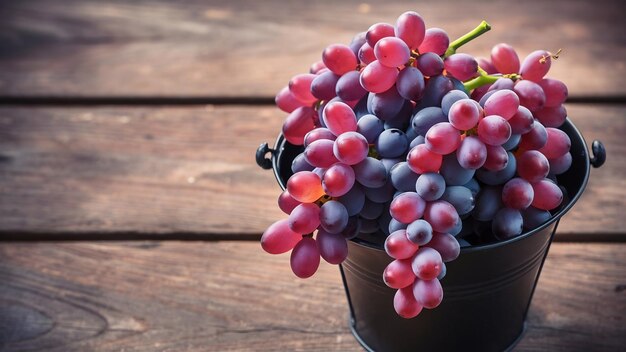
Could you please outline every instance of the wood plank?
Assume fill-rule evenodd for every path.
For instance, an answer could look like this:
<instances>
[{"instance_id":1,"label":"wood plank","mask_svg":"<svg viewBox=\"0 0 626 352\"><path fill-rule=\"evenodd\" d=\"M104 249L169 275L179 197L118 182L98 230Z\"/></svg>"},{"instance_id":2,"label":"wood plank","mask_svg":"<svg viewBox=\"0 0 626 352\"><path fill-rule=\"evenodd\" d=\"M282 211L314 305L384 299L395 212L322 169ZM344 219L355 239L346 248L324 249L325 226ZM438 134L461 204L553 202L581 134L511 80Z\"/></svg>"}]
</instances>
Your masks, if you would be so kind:
<instances>
[{"instance_id":1,"label":"wood plank","mask_svg":"<svg viewBox=\"0 0 626 352\"><path fill-rule=\"evenodd\" d=\"M180 108L0 108L0 125L0 238L33 234L47 238L81 238L86 235L103 238L127 238L137 235L164 236L183 233L192 238L218 236L257 238L269 224L283 217L275 202L280 190L271 171L261 170L254 162L253 155L260 142L273 142L285 115L271 107L209 107ZM621 213L626 197L626 146L621 140L626 131L626 107L577 106L570 107L570 114L588 140L602 138L608 151L608 161L601 169L593 170L586 194L560 224L559 234L606 234L620 236L626 227L626 221Z\"/></svg>"},{"instance_id":2,"label":"wood plank","mask_svg":"<svg viewBox=\"0 0 626 352\"><path fill-rule=\"evenodd\" d=\"M382 5L355 0L345 1L298 1L287 4L279 0L256 2L237 0L188 1L184 3L156 0L128 2L119 1L46 0L38 1L1 2L0 10L0 95L5 97L68 96L90 97L97 96L273 96L293 75L306 71L311 63L320 59L320 53L328 44L349 42L354 35L377 22L393 22L403 11L416 10L424 16L428 26L445 28L455 39L485 19L493 25L493 31L464 49L476 55L488 55L491 47L500 42L510 42L523 55L537 49L556 50L563 47L564 53L553 66L551 75L567 82L571 95L626 96L626 89L621 78L626 75L623 59L626 55L626 23L622 19L624 3L620 0L571 2L567 0L549 1L439 1L421 5L406 1L386 2Z\"/></svg>"},{"instance_id":3,"label":"wood plank","mask_svg":"<svg viewBox=\"0 0 626 352\"><path fill-rule=\"evenodd\" d=\"M293 277L288 268L288 255L272 256L262 253L257 243L225 242L213 243L147 242L121 243L3 243L0 247L0 350L32 350L36 351L101 350L258 351L262 350L339 351L357 351L362 350L349 332L347 321L348 309L338 269L324 263L314 278L304 281ZM626 310L625 279L626 259L623 255L626 244L553 244L530 310L527 331L515 351L618 350L623 346L626 329L622 316Z\"/></svg>"}]
</instances>

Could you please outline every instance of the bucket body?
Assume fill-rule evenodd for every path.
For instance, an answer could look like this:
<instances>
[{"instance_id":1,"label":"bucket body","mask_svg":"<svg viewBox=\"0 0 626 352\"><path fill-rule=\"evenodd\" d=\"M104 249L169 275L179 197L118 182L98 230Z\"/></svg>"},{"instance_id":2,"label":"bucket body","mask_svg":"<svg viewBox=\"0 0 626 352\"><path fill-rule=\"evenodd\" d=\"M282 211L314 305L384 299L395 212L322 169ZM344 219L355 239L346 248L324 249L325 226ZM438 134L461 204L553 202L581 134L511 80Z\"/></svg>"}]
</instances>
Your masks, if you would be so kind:
<instances>
[{"instance_id":1,"label":"bucket body","mask_svg":"<svg viewBox=\"0 0 626 352\"><path fill-rule=\"evenodd\" d=\"M394 290L386 286L381 278L384 269L392 259L385 252L381 244L357 238L350 241L348 258L340 267L351 312L351 329L356 338L369 351L502 351L513 346L523 333L526 316L541 269L559 220L573 205L584 191L589 175L590 163L585 141L573 124L568 119L561 129L569 135L572 143L570 151L574 160L570 169L558 177L559 182L567 191L568 196L561 207L550 220L538 228L514 238L496 243L462 248L460 256L455 260L446 264L447 272L441 283L444 290L444 298L440 306L431 310L425 309L414 319L405 319L398 316L393 309ZM292 159L302 150L285 141L281 136L276 145L272 163L278 182L283 188L291 173L290 168Z\"/></svg>"}]
</instances>

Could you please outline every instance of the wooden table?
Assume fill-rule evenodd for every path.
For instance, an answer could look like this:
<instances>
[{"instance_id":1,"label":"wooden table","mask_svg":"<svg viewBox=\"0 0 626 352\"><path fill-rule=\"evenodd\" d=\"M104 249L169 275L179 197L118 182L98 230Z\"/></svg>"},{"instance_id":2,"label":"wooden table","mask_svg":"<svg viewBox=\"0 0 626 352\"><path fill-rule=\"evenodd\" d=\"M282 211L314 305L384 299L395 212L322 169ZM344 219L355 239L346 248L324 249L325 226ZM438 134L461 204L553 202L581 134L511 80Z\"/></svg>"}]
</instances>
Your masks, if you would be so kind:
<instances>
[{"instance_id":1,"label":"wooden table","mask_svg":"<svg viewBox=\"0 0 626 352\"><path fill-rule=\"evenodd\" d=\"M601 139L607 148L608 161L601 169L593 170L585 195L563 220L546 262L529 314L528 330L515 351L617 351L626 347L626 222L624 212L626 192L626 84L626 53L624 9L622 1L477 1L440 1L415 7L415 2L368 4L357 1L189 1L181 4L165 1L46 0L0 3L0 351L208 351L250 350L351 351L362 350L347 328L348 309L337 267L322 264L316 277L303 281L291 275L287 255L271 256L263 253L257 241L265 227L282 216L274 202L280 190L270 172L259 169L252 158L259 143L274 141L285 115L273 106L273 96L292 75L306 71L327 44L348 42L355 33L378 21L393 21L402 12L413 8L425 16L428 25L443 27L455 38L485 19L494 26L491 32L467 46L468 52L487 55L493 44L504 41L515 45L522 56L534 49L565 49L550 75L566 82L570 88L569 115L588 140Z\"/></svg>"}]
</instances>

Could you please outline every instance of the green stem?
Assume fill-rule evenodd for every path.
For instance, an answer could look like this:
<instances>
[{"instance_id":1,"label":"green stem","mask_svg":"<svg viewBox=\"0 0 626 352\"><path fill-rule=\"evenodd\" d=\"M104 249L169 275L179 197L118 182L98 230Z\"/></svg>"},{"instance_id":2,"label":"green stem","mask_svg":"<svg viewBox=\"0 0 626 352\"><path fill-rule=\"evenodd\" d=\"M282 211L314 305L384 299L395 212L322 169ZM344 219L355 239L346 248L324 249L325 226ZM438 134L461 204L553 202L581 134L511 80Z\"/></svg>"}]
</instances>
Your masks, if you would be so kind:
<instances>
[{"instance_id":1,"label":"green stem","mask_svg":"<svg viewBox=\"0 0 626 352\"><path fill-rule=\"evenodd\" d=\"M464 87L465 87L466 91L470 92L472 90L488 84L492 84L496 82L499 78L502 78L502 76L492 76L488 75L484 76L482 75L469 81L463 83Z\"/></svg>"},{"instance_id":2,"label":"green stem","mask_svg":"<svg viewBox=\"0 0 626 352\"><path fill-rule=\"evenodd\" d=\"M445 58L455 53L458 48L485 33L491 29L491 26L487 22L483 20L476 28L452 42L449 46L444 55L444 59Z\"/></svg>"}]
</instances>

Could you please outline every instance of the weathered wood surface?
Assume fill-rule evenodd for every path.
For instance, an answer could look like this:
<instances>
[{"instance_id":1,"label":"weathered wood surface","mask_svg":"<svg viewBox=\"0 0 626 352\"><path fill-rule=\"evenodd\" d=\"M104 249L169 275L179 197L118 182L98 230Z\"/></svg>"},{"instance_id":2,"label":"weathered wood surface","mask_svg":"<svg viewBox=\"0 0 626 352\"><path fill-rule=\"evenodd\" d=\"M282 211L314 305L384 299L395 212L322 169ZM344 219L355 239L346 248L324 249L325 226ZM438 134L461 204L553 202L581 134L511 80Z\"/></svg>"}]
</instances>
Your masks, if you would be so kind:
<instances>
[{"instance_id":1,"label":"weathered wood surface","mask_svg":"<svg viewBox=\"0 0 626 352\"><path fill-rule=\"evenodd\" d=\"M33 233L49 238L79 238L86 235L115 238L115 234L126 233L163 235L182 232L192 237L212 235L235 239L242 235L258 237L270 223L284 216L275 204L280 190L271 171L259 169L252 157L261 141L273 143L285 115L272 107L221 107L149 108L106 107L100 108L0 108L0 230L2 239ZM626 226L626 221L621 211L626 197L626 144L622 142L626 131L626 109L622 107L597 107L576 105L570 107L570 114L588 141L598 138L605 142L609 159L601 169L593 170L586 193L560 225L560 234L606 234L620 236Z\"/></svg>"},{"instance_id":2,"label":"weathered wood surface","mask_svg":"<svg viewBox=\"0 0 626 352\"><path fill-rule=\"evenodd\" d=\"M257 243L225 242L220 243L158 242L71 243L53 244L22 243L0 244L0 351L116 351L120 350L143 351L256 351L275 350L324 351L360 351L360 347L348 331L348 309L338 269L323 263L315 277L307 280L296 279L288 268L288 255L273 256L263 253ZM623 320L626 309L626 271L625 244L559 244L551 248L529 313L528 330L515 351L615 351L623 347L626 325Z\"/></svg>"},{"instance_id":3,"label":"weathered wood surface","mask_svg":"<svg viewBox=\"0 0 626 352\"><path fill-rule=\"evenodd\" d=\"M463 50L478 55L488 55L491 47L500 42L509 42L523 55L537 49L556 50L563 47L564 53L553 66L551 76L566 81L572 95L626 96L624 58L626 54L623 0L579 1L436 1L420 4L410 1L367 3L360 0L340 1L261 1L224 0L175 2L153 1L42 0L38 1L3 1L0 5L0 97L67 96L206 96L210 97L257 96L273 96L293 75L306 71L311 63L318 60L323 49L331 43L348 43L355 34L378 22L393 22L403 11L416 10L424 16L428 26L445 28L454 39L485 19L493 25L492 31Z\"/></svg>"}]
</instances>

